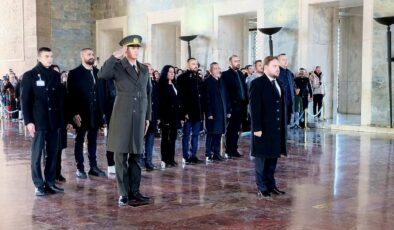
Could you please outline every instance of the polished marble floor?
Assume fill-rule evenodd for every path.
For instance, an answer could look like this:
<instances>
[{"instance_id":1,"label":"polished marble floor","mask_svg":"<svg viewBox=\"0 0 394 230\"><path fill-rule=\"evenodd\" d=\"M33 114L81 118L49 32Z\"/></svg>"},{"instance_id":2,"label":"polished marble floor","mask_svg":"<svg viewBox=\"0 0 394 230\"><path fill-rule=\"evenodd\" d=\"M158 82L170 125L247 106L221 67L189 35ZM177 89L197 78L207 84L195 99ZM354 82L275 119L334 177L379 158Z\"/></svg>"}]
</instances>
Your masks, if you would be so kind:
<instances>
[{"instance_id":1,"label":"polished marble floor","mask_svg":"<svg viewBox=\"0 0 394 230\"><path fill-rule=\"evenodd\" d=\"M0 128L0 229L186 229L375 229L394 229L394 136L364 133L336 132L310 129L305 133L301 130L291 130L289 136L289 157L280 159L276 175L279 187L287 191L287 195L269 199L261 200L257 198L253 167L253 162L247 156L249 152L249 137L242 137L240 141L240 149L246 155L241 159L206 165L205 164L173 168L151 172L143 172L141 191L145 194L154 197L154 203L146 206L119 208L117 204L116 184L114 178L90 178L86 180L80 180L75 178L75 166L72 147L65 150L63 157L64 174L68 181L61 185L67 191L63 194L35 198L30 173L30 139L24 136L23 126L16 123L2 122ZM101 168L106 169L106 160L104 152L104 137L100 136L98 161ZM159 164L159 140L155 141L154 163ZM180 145L177 141L177 158L180 162ZM200 148L199 153L202 157L204 149ZM69 138L69 147L74 141Z\"/></svg>"}]
</instances>

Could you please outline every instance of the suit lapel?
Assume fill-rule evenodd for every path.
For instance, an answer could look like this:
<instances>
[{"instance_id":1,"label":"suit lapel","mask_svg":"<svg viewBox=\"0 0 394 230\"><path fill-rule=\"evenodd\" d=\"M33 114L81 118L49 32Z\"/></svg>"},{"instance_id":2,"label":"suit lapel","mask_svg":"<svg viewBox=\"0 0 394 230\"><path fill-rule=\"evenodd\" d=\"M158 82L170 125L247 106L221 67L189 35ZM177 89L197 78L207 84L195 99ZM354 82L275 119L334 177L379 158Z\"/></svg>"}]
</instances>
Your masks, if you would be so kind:
<instances>
[{"instance_id":1,"label":"suit lapel","mask_svg":"<svg viewBox=\"0 0 394 230\"><path fill-rule=\"evenodd\" d=\"M146 73L146 69L144 68L142 68L142 64L141 63L137 61L137 64L139 72L139 76L140 76Z\"/></svg>"},{"instance_id":2,"label":"suit lapel","mask_svg":"<svg viewBox=\"0 0 394 230\"><path fill-rule=\"evenodd\" d=\"M273 85L270 79L269 79L267 75L264 74L264 76L266 79L267 83L271 89L278 98L280 98L280 96L276 87L274 84ZM281 90L283 93L282 87Z\"/></svg>"},{"instance_id":3,"label":"suit lapel","mask_svg":"<svg viewBox=\"0 0 394 230\"><path fill-rule=\"evenodd\" d=\"M277 81L281 91L281 95L280 93L282 99L283 97L284 99L285 90L284 92L284 87L280 81Z\"/></svg>"},{"instance_id":4,"label":"suit lapel","mask_svg":"<svg viewBox=\"0 0 394 230\"><path fill-rule=\"evenodd\" d=\"M128 61L127 58L123 58L121 61L123 67L127 72L131 78L135 81L138 81L138 76L136 72L132 67Z\"/></svg>"}]
</instances>

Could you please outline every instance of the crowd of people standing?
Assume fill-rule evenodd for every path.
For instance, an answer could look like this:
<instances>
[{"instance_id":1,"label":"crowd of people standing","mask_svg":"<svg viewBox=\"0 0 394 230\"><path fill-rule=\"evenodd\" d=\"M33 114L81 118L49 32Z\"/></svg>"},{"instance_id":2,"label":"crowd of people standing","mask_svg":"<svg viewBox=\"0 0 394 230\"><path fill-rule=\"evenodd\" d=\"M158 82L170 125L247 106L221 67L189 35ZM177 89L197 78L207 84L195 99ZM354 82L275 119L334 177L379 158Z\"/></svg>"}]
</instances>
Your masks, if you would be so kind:
<instances>
[{"instance_id":1,"label":"crowd of people standing","mask_svg":"<svg viewBox=\"0 0 394 230\"><path fill-rule=\"evenodd\" d=\"M37 196L65 192L55 182L65 182L66 178L61 173L61 150L67 147L67 130L75 129L74 153L76 164L76 177L86 179L88 175L100 177L107 175L97 165L97 137L100 129L106 125L108 129L107 152L107 174L115 174L118 183L119 205L123 206L131 203L138 205L150 203L151 199L142 195L139 190L142 167L151 172L159 167L152 161L154 138L161 136L160 149L162 169L178 166L213 162L240 158L245 154L238 150L238 140L241 132L248 131L252 133L252 155L256 157L256 181L260 197L285 194L276 187L274 175L277 159L281 154L286 156L286 134L287 126L292 123L299 112L307 108L309 101L313 99L314 114L318 114L321 109L324 92L322 84L322 75L319 65L309 75L303 67L295 76L289 69L286 54L255 61L254 65L240 66L241 61L238 55L230 55L228 69L223 71L217 62L212 62L204 76L197 58L188 58L185 70L171 65L165 65L160 71L154 70L149 63L141 63L137 60L142 37L131 35L122 40L123 48L117 51L98 69L95 64L95 57L92 49L86 47L80 51L81 64L73 70L61 72L59 66L53 64L52 52L51 48L43 47L38 50L38 65L24 74L21 81L3 80L2 92L7 92L9 103L21 101L23 116L29 134L33 137L31 170ZM178 135L181 134L182 154L182 162L177 162L175 146ZM198 155L200 133L206 133L204 157ZM86 174L83 150L86 135L90 170ZM42 175L40 164L43 150L46 154L44 177ZM221 139L225 136L225 156L221 152ZM266 87L273 87L271 94ZM18 104L14 103L13 108L18 109ZM11 88L18 90L11 93Z\"/></svg>"}]
</instances>

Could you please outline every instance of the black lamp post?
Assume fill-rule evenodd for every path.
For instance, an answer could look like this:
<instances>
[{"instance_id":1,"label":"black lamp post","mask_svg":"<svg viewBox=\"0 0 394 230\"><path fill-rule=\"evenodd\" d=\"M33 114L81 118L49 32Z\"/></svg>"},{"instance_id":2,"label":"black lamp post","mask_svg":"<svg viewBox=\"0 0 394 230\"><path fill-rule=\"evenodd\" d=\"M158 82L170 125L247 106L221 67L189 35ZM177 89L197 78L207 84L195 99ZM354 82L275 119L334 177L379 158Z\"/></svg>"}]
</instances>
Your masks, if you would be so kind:
<instances>
[{"instance_id":1,"label":"black lamp post","mask_svg":"<svg viewBox=\"0 0 394 230\"><path fill-rule=\"evenodd\" d=\"M188 36L180 36L179 39L183 41L186 41L188 44L188 53L190 59L191 57L191 50L190 41L194 40L198 35L190 35Z\"/></svg>"},{"instance_id":2,"label":"black lamp post","mask_svg":"<svg viewBox=\"0 0 394 230\"><path fill-rule=\"evenodd\" d=\"M270 27L268 28L259 28L258 30L264 34L269 35L269 44L270 52L270 56L273 56L273 48L272 39L272 35L276 33L282 29L282 27Z\"/></svg>"},{"instance_id":3,"label":"black lamp post","mask_svg":"<svg viewBox=\"0 0 394 230\"><path fill-rule=\"evenodd\" d=\"M390 113L390 128L393 128L392 115L392 72L391 63L392 61L393 63L394 59L391 55L391 34L390 27L393 23L394 25L394 16L390 16L392 17L385 17L375 18L375 22L376 21L379 23L387 26L387 55L388 67L389 87L389 93Z\"/></svg>"}]
</instances>

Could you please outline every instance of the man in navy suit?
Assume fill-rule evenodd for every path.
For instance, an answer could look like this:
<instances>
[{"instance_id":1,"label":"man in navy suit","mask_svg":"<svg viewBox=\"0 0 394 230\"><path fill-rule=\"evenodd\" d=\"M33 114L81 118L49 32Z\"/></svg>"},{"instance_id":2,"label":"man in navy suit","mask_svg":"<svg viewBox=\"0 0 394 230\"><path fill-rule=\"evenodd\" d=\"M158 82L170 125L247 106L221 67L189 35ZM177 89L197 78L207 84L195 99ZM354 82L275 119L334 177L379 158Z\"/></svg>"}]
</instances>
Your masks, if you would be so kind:
<instances>
[{"instance_id":1,"label":"man in navy suit","mask_svg":"<svg viewBox=\"0 0 394 230\"><path fill-rule=\"evenodd\" d=\"M252 129L253 134L252 139L252 154L255 158L255 164L256 182L258 189L258 197L269 197L272 195L281 195L285 193L277 188L274 175L278 159L281 155L287 155L286 150L287 121L286 118L287 115L286 96L284 88L277 80L279 73L279 63L276 57L269 56L264 59L264 75L252 81L250 91L250 102Z\"/></svg>"}]
</instances>

